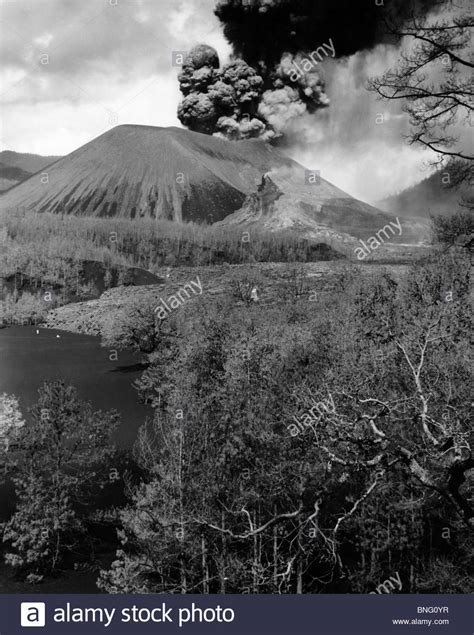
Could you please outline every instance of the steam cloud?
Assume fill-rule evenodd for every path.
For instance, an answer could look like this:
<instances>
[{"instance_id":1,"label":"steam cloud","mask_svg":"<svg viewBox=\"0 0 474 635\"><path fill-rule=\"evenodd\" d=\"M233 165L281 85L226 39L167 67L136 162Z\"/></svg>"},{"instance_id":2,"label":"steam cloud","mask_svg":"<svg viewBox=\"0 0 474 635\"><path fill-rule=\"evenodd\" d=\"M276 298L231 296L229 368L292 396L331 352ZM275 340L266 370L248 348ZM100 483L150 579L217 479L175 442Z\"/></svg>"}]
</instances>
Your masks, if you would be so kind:
<instances>
[{"instance_id":1,"label":"steam cloud","mask_svg":"<svg viewBox=\"0 0 474 635\"><path fill-rule=\"evenodd\" d=\"M218 0L215 12L223 25L225 36L233 47L234 59L222 69L215 49L205 45L199 45L191 51L183 66L179 79L183 99L178 108L178 117L183 124L192 130L237 139L256 137L272 140L294 130L295 124L329 105L322 68L325 58L339 58L349 56L360 51L369 50L382 43L391 43L381 26L388 12L383 3L379 6L374 0L246 0ZM402 22L414 8L427 12L439 0L390 0L390 18Z\"/></svg>"}]
</instances>

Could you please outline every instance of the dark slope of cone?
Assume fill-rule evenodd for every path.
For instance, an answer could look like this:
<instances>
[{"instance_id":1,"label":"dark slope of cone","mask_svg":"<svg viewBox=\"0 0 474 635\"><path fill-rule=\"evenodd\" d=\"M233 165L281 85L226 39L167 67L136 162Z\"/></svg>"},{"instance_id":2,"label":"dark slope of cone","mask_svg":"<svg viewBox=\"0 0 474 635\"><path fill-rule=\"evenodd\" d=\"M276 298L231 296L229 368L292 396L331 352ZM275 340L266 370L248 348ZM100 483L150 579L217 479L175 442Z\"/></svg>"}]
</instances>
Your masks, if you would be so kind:
<instances>
[{"instance_id":1,"label":"dark slope of cone","mask_svg":"<svg viewBox=\"0 0 474 635\"><path fill-rule=\"evenodd\" d=\"M305 182L305 168L263 141L251 140L234 142L182 129L132 125L121 125L107 132L14 187L0 196L0 210L14 210L20 208L43 212L61 212L79 215L161 218L179 221L219 221L245 207L246 198L256 191L264 173L269 173L283 195L272 208L275 213L275 223L284 226L288 215L297 213L306 222L358 237L379 228L394 217L352 197L322 178L316 185Z\"/></svg>"}]
</instances>

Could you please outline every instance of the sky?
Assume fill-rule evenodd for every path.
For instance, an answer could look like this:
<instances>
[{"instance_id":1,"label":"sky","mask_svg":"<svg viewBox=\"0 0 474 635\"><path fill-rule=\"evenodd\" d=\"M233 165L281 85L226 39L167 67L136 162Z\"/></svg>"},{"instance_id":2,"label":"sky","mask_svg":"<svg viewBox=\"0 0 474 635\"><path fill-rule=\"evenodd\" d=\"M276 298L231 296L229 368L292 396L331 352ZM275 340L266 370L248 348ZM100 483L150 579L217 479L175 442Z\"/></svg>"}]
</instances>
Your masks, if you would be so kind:
<instances>
[{"instance_id":1,"label":"sky","mask_svg":"<svg viewBox=\"0 0 474 635\"><path fill-rule=\"evenodd\" d=\"M50 155L66 154L112 127L122 123L131 123L164 126L180 125L175 114L180 97L177 79L179 68L172 66L172 51L186 51L195 44L205 41L216 48L223 59L229 56L230 48L213 13L214 0L10 0L0 2L0 135L1 149Z\"/></svg>"},{"instance_id":2,"label":"sky","mask_svg":"<svg viewBox=\"0 0 474 635\"><path fill-rule=\"evenodd\" d=\"M229 59L231 49L213 12L215 0L0 0L0 149L48 155L65 155L118 124L129 123L163 126L181 126L175 113L181 97L177 80L179 68L172 65L173 52L186 51L196 44L204 42L216 48L223 63ZM323 64L331 106L308 119L303 138L284 150L308 168L320 170L322 176L354 196L373 202L413 184L429 174L426 152L407 146L402 134L407 126L399 103L380 103L364 88L368 73L381 71L397 59L397 49L380 45L370 52L362 52L340 61L328 60Z\"/></svg>"}]
</instances>

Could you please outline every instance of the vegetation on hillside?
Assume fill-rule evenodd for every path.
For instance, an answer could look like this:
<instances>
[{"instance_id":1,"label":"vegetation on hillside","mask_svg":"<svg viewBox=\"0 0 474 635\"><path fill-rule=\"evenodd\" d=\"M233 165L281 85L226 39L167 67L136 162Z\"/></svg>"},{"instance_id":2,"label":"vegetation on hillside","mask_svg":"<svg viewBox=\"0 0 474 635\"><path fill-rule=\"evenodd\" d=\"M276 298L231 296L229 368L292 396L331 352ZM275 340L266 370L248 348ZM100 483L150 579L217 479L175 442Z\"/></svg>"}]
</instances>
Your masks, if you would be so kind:
<instances>
[{"instance_id":1,"label":"vegetation on hillside","mask_svg":"<svg viewBox=\"0 0 474 635\"><path fill-rule=\"evenodd\" d=\"M103 289L127 283L127 268L139 267L155 273L162 266L202 266L227 263L234 264L253 262L309 262L342 257L327 244L316 245L291 232L265 233L255 230L232 227L227 228L189 223L181 224L166 221L107 219L42 214L23 216L15 215L7 218L0 233L0 276L4 282L0 302L0 324L41 322L49 309L69 303L98 297ZM84 263L97 264L96 274L85 277Z\"/></svg>"},{"instance_id":2,"label":"vegetation on hillside","mask_svg":"<svg viewBox=\"0 0 474 635\"><path fill-rule=\"evenodd\" d=\"M257 262L315 261L332 258L331 251L306 240L293 232L283 232L268 233L255 229L187 223L181 224L169 221L157 221L142 219L127 220L109 218L105 219L48 214L34 215L12 216L4 221L2 239L4 247L1 266L3 274L20 270L27 273L32 269L37 275L58 274L59 263L48 265L49 258L64 260L98 260L109 266L122 265L141 267L152 270L158 266L193 265L203 265L247 262L251 259Z\"/></svg>"},{"instance_id":3,"label":"vegetation on hillside","mask_svg":"<svg viewBox=\"0 0 474 635\"><path fill-rule=\"evenodd\" d=\"M439 215L432 217L432 228L433 240L447 246L457 245L460 246L467 246L472 239L474 232L474 216L472 211L463 210L450 217Z\"/></svg>"},{"instance_id":4,"label":"vegetation on hillside","mask_svg":"<svg viewBox=\"0 0 474 635\"><path fill-rule=\"evenodd\" d=\"M339 294L316 309L307 299L294 299L264 310L257 304L238 306L229 298L220 305L203 301L198 315L187 321L183 311L169 317L137 388L154 409L154 420L143 427L134 454L146 478L130 494L130 503L120 514L119 536L123 545L110 569L101 573L100 588L109 592L277 592L368 592L397 571L405 592L468 592L474 512L467 496L474 466L469 435L469 373L466 355L469 325L467 260L449 258L417 266L398 284L385 274L367 280L348 276Z\"/></svg>"}]
</instances>

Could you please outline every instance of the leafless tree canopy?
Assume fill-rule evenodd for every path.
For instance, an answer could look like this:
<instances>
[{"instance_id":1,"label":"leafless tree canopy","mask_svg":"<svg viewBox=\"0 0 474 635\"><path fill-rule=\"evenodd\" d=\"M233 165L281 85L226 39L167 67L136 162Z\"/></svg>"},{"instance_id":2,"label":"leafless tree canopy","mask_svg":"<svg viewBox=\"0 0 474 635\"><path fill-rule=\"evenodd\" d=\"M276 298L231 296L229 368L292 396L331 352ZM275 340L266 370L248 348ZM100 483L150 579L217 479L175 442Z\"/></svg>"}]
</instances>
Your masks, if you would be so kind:
<instances>
[{"instance_id":1,"label":"leafless tree canopy","mask_svg":"<svg viewBox=\"0 0 474 635\"><path fill-rule=\"evenodd\" d=\"M472 152L462 144L459 133L460 125L472 124L473 96L474 92L473 71L474 64L471 51L473 18L462 5L443 2L445 10L442 17L421 17L414 14L403 27L397 28L388 21L386 25L390 32L400 38L405 38L406 45L396 67L390 69L381 76L370 79L368 88L384 99L405 101L404 110L408 113L411 126L410 143L422 145L438 153L440 160L454 158L469 162L474 158Z\"/></svg>"}]
</instances>

